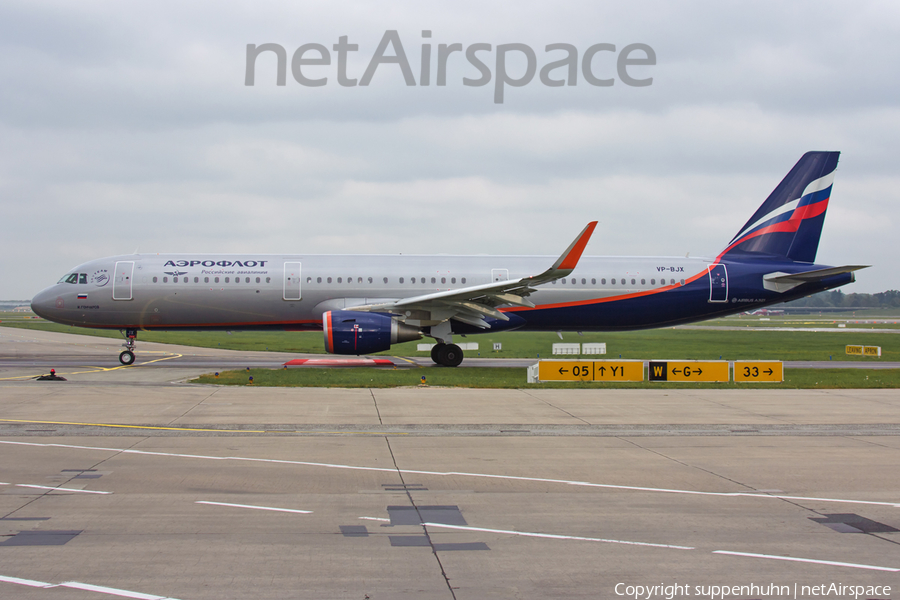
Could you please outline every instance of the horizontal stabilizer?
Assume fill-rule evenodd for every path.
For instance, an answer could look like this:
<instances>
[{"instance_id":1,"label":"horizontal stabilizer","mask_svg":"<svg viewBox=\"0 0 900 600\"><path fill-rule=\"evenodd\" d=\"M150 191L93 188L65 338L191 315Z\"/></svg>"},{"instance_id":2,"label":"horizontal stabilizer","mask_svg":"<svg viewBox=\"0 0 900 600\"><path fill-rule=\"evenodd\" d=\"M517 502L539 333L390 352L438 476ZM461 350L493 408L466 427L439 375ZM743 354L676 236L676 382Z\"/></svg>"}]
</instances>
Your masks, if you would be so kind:
<instances>
[{"instance_id":1,"label":"horizontal stabilizer","mask_svg":"<svg viewBox=\"0 0 900 600\"><path fill-rule=\"evenodd\" d=\"M807 283L820 281L829 277L842 274L849 273L868 267L869 266L850 265L848 266L834 267L797 273L774 272L763 276L763 284L765 289L782 293L786 292L800 285Z\"/></svg>"}]
</instances>

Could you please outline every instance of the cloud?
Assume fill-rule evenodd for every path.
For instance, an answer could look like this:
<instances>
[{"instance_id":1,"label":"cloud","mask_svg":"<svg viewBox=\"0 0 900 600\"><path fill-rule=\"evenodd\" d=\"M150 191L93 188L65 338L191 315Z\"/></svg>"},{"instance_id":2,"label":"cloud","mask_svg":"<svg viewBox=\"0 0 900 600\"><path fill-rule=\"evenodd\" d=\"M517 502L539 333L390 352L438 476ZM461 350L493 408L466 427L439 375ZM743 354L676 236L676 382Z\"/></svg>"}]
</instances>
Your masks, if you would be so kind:
<instances>
[{"instance_id":1,"label":"cloud","mask_svg":"<svg viewBox=\"0 0 900 600\"><path fill-rule=\"evenodd\" d=\"M8 225L0 242L4 277L0 297L29 297L73 265L95 257L133 251L170 251L557 254L588 220L601 220L588 254L714 254L724 245L806 150L843 150L818 259L828 264L875 263L850 290L900 289L900 278L885 266L900 259L889 232L900 219L895 160L900 153L900 87L895 77L900 47L900 11L891 2L823 3L814 10L774 1L733 6L710 2L669 3L649 0L635 3L397 3L392 5L299 3L3 3L0 14L0 200ZM493 86L466 87L461 80L478 74L459 52L448 63L448 86L406 86L396 65L381 65L369 87L342 87L334 81L336 65L322 68L330 83L320 88L274 84L274 63L259 62L255 87L244 86L246 44L279 43L290 53L305 42L333 45L344 34L360 47L347 64L351 76L360 78L385 30L398 30L414 74L419 74L423 30L430 30L433 59L440 43L528 43L544 65L547 43L572 43L580 53L595 43L648 43L658 54L651 87L577 85L552 88L538 82L506 90L504 105L493 104ZM616 73L614 63L600 58L595 67ZM24 248L29 260L13 259Z\"/></svg>"}]
</instances>

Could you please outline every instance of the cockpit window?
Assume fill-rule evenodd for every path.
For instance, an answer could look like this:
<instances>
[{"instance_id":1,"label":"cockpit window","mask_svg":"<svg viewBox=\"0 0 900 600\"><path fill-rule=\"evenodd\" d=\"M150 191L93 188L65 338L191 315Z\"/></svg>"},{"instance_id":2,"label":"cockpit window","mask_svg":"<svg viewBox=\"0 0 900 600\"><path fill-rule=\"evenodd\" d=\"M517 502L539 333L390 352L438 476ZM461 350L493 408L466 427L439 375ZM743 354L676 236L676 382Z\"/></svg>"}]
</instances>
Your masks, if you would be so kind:
<instances>
[{"instance_id":1,"label":"cockpit window","mask_svg":"<svg viewBox=\"0 0 900 600\"><path fill-rule=\"evenodd\" d=\"M64 277L64 281L65 283L76 284L78 281L78 275L77 273L73 273L68 275Z\"/></svg>"},{"instance_id":2,"label":"cockpit window","mask_svg":"<svg viewBox=\"0 0 900 600\"><path fill-rule=\"evenodd\" d=\"M87 275L88 274L83 273L79 274L79 279L78 283L81 284L87 284Z\"/></svg>"}]
</instances>

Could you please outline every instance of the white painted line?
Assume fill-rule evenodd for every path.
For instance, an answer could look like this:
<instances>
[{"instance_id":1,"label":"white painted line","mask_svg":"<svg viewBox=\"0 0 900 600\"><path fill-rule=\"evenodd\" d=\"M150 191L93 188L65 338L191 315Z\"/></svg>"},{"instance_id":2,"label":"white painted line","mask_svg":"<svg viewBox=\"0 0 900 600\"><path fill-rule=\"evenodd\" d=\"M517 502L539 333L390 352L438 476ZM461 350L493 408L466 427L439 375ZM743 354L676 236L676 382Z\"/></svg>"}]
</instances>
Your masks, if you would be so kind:
<instances>
[{"instance_id":1,"label":"white painted line","mask_svg":"<svg viewBox=\"0 0 900 600\"><path fill-rule=\"evenodd\" d=\"M821 560L804 558L750 553L717 550L712 552L718 554L747 557L798 562L819 564L831 566L838 566L862 569L895 572L900 572L900 568L894 568L853 563L842 562Z\"/></svg>"},{"instance_id":2,"label":"white painted line","mask_svg":"<svg viewBox=\"0 0 900 600\"><path fill-rule=\"evenodd\" d=\"M66 582L59 584L55 584L20 578L0 575L0 582L47 589L61 587L76 589L101 593L116 596L130 598L138 600L178 600L175 598L161 596L126 590L76 582Z\"/></svg>"},{"instance_id":3,"label":"white painted line","mask_svg":"<svg viewBox=\"0 0 900 600\"><path fill-rule=\"evenodd\" d=\"M383 518L367 517L359 517L359 519L364 520L378 521L385 522L390 522L390 519Z\"/></svg>"},{"instance_id":4,"label":"white painted line","mask_svg":"<svg viewBox=\"0 0 900 600\"><path fill-rule=\"evenodd\" d=\"M53 584L32 580L0 575L0 582L12 583L32 587L44 588L57 587Z\"/></svg>"},{"instance_id":5,"label":"white painted line","mask_svg":"<svg viewBox=\"0 0 900 600\"><path fill-rule=\"evenodd\" d=\"M900 508L900 503L849 499L812 497L802 497L744 492L709 492L703 491L606 484L557 479L462 472L446 472L402 469L398 471L405 474L447 477L471 477L502 480L557 484L620 490L638 491L654 493L668 493L732 498L743 497L762 499L775 499L869 505ZM376 472L397 473L397 469L299 461L245 457L226 457L154 452L117 448L93 447L0 440L0 444L6 444L86 450L96 450L106 452L182 458L213 460L226 460L289 465Z\"/></svg>"},{"instance_id":6,"label":"white painted line","mask_svg":"<svg viewBox=\"0 0 900 600\"><path fill-rule=\"evenodd\" d=\"M227 503L206 501L196 501L195 504L200 504L222 506L231 507L252 509L281 512L305 514L311 514L313 511L290 509L271 507Z\"/></svg>"},{"instance_id":7,"label":"white painted line","mask_svg":"<svg viewBox=\"0 0 900 600\"><path fill-rule=\"evenodd\" d=\"M423 523L424 526L459 530L483 532L530 537L566 540L588 541L629 545L686 550L694 550L694 547L689 547L673 545L609 539L573 536L528 532L482 528L434 523Z\"/></svg>"},{"instance_id":8,"label":"white painted line","mask_svg":"<svg viewBox=\"0 0 900 600\"><path fill-rule=\"evenodd\" d=\"M16 484L16 487L32 488L59 491L105 495L107 494L111 494L114 492L102 491L76 489L61 487L44 486L25 484Z\"/></svg>"},{"instance_id":9,"label":"white painted line","mask_svg":"<svg viewBox=\"0 0 900 600\"><path fill-rule=\"evenodd\" d=\"M156 595L147 594L125 590L76 582L66 582L59 584L59 587L65 587L95 592L140 600L174 600L174 599Z\"/></svg>"}]
</instances>

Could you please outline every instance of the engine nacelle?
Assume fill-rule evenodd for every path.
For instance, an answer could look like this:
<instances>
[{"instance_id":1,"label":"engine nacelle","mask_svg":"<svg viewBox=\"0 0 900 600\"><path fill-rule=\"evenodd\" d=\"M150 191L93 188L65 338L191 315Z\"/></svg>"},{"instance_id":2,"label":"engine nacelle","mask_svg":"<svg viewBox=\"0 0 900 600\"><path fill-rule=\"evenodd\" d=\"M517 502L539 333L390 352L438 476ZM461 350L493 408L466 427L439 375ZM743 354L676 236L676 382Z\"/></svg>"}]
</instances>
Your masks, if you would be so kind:
<instances>
[{"instance_id":1,"label":"engine nacelle","mask_svg":"<svg viewBox=\"0 0 900 600\"><path fill-rule=\"evenodd\" d=\"M323 313L323 327L326 351L334 354L355 355L368 354L388 350L393 344L420 339L423 335L419 329L406 324L387 314L338 310Z\"/></svg>"}]
</instances>

